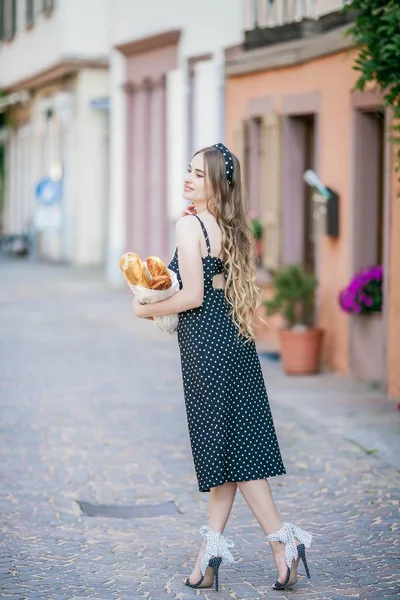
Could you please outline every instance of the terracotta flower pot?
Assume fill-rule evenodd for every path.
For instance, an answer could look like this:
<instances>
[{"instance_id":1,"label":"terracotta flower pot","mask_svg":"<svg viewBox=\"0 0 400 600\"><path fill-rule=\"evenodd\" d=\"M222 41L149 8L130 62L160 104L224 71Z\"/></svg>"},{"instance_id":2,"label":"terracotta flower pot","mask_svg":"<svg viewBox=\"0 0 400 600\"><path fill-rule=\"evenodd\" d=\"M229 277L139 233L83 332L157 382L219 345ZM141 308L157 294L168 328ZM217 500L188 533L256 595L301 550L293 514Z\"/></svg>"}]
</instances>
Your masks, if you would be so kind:
<instances>
[{"instance_id":1,"label":"terracotta flower pot","mask_svg":"<svg viewBox=\"0 0 400 600\"><path fill-rule=\"evenodd\" d=\"M284 371L289 374L310 374L319 372L320 368L320 362L321 350L324 333L322 329L315 328L303 331L285 330L281 330L280 335L281 349L281 353Z\"/></svg>"},{"instance_id":2,"label":"terracotta flower pot","mask_svg":"<svg viewBox=\"0 0 400 600\"><path fill-rule=\"evenodd\" d=\"M253 242L253 250L256 257L257 258L259 259L261 257L262 251L262 239L255 239Z\"/></svg>"}]
</instances>

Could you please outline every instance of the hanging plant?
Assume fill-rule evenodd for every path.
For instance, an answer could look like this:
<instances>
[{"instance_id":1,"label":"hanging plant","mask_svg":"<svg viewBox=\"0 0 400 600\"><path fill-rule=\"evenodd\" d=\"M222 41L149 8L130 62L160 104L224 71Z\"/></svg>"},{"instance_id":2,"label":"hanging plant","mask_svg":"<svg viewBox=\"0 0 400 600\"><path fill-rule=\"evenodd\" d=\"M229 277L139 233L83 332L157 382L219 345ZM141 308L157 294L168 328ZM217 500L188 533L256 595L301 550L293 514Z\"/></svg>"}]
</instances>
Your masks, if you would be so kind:
<instances>
[{"instance_id":1,"label":"hanging plant","mask_svg":"<svg viewBox=\"0 0 400 600\"><path fill-rule=\"evenodd\" d=\"M339 303L342 310L350 314L366 314L380 312L382 311L383 293L382 294L383 282L383 267L378 265L361 271L356 274L348 286L339 293Z\"/></svg>"},{"instance_id":2,"label":"hanging plant","mask_svg":"<svg viewBox=\"0 0 400 600\"><path fill-rule=\"evenodd\" d=\"M364 92L367 83L377 83L382 91L385 106L390 107L393 113L393 130L392 141L396 146L397 163L396 170L400 170L400 26L400 0L349 0L343 10L356 11L353 25L349 28L347 35L351 36L359 49L358 57L355 62L354 69L360 73L355 88Z\"/></svg>"}]
</instances>

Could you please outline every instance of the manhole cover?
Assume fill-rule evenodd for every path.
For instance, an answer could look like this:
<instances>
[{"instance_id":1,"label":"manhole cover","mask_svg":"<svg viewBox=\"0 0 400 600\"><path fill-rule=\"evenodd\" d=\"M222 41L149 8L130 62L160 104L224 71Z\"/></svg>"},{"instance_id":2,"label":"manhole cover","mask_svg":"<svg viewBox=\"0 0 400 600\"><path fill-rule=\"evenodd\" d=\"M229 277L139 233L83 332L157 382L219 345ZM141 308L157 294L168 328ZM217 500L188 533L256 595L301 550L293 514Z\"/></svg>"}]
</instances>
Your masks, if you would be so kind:
<instances>
[{"instance_id":1,"label":"manhole cover","mask_svg":"<svg viewBox=\"0 0 400 600\"><path fill-rule=\"evenodd\" d=\"M126 518L150 518L165 515L174 515L180 512L173 501L164 502L159 504L151 505L124 506L122 505L97 505L82 501L77 501L83 514L88 516L97 517Z\"/></svg>"}]
</instances>

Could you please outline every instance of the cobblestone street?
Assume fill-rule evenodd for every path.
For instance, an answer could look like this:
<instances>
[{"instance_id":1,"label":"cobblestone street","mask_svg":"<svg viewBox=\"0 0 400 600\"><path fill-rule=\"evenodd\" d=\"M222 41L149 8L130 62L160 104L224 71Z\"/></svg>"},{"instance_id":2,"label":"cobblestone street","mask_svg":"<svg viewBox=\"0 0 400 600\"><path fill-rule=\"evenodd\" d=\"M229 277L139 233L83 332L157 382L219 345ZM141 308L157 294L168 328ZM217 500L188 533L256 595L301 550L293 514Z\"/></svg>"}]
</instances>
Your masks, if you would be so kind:
<instances>
[{"instance_id":1,"label":"cobblestone street","mask_svg":"<svg viewBox=\"0 0 400 600\"><path fill-rule=\"evenodd\" d=\"M330 374L300 379L283 377L279 365L262 360L274 418L288 475L270 481L283 518L313 533L315 540L308 554L312 579L308 583L300 566L301 582L291 590L275 593L271 588L276 575L269 547L239 492L225 534L235 542L235 564L220 570L220 592L192 590L182 585L182 577L189 574L200 544L199 527L206 522L207 494L198 493L188 440L176 337L163 334L150 322L133 318L131 307L132 296L127 287L116 290L104 284L100 273L17 262L0 262L0 411L1 490L0 598L17 600L30 599L156 600L202 598L253 600L264 598L318 600L358 599L363 600L395 599L400 592L399 517L400 480L399 437L400 411L378 391ZM134 519L84 516L78 502L111 505L152 505L174 501L176 514Z\"/></svg>"}]
</instances>

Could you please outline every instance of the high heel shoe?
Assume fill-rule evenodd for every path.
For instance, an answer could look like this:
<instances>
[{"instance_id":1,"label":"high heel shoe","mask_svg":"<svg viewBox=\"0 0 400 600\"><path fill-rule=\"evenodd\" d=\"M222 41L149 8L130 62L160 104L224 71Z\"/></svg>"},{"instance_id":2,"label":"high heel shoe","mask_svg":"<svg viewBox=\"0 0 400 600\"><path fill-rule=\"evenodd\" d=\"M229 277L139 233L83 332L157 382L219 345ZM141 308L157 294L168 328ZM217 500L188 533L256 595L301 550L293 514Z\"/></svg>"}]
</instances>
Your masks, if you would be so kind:
<instances>
[{"instance_id":1,"label":"high heel shoe","mask_svg":"<svg viewBox=\"0 0 400 600\"><path fill-rule=\"evenodd\" d=\"M284 523L280 530L267 536L267 542L281 542L285 544L285 559L287 566L287 574L284 582L282 583L277 580L273 586L274 590L283 590L294 585L297 581L297 567L301 558L305 568L307 577L310 578L310 574L306 557L305 549L311 547L312 535L305 531L290 523ZM300 542L298 546L296 544L296 539Z\"/></svg>"},{"instance_id":2,"label":"high heel shoe","mask_svg":"<svg viewBox=\"0 0 400 600\"><path fill-rule=\"evenodd\" d=\"M201 570L202 576L200 580L194 584L190 583L189 576L184 583L189 587L197 589L212 587L215 581L215 590L218 591L219 583L219 569L222 563L227 564L233 563L234 559L229 549L233 547L234 543L220 533L212 530L207 526L203 526L200 530L201 535L206 539L206 546L204 554L201 561Z\"/></svg>"}]
</instances>

